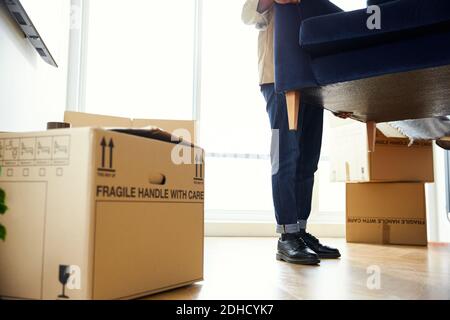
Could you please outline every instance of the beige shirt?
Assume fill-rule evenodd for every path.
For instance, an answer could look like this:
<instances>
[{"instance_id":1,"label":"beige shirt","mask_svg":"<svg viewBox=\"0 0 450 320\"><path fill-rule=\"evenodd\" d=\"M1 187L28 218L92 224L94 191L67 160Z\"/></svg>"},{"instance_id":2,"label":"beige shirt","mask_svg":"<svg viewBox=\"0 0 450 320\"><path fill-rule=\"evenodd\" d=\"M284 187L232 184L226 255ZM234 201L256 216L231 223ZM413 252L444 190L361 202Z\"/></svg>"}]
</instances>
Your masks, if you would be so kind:
<instances>
[{"instance_id":1,"label":"beige shirt","mask_svg":"<svg viewBox=\"0 0 450 320\"><path fill-rule=\"evenodd\" d=\"M258 58L260 78L260 84L274 83L274 67L273 22L273 10L271 9L263 13L258 13L257 8L260 0L246 0L242 13L242 19L245 24L250 25L255 25L259 31L258 46Z\"/></svg>"}]
</instances>

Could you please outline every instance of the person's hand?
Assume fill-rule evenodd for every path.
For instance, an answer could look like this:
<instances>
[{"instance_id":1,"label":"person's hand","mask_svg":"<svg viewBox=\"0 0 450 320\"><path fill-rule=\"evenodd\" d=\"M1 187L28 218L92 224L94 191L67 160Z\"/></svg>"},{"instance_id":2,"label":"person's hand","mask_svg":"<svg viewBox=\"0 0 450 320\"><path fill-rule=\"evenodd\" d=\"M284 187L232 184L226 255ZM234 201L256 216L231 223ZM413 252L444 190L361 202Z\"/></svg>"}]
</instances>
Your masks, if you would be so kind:
<instances>
[{"instance_id":1,"label":"person's hand","mask_svg":"<svg viewBox=\"0 0 450 320\"><path fill-rule=\"evenodd\" d=\"M279 4L299 4L301 0L275 0L273 1Z\"/></svg>"},{"instance_id":2,"label":"person's hand","mask_svg":"<svg viewBox=\"0 0 450 320\"><path fill-rule=\"evenodd\" d=\"M333 114L337 117L342 119L346 119L350 118L353 114L352 112L333 112Z\"/></svg>"},{"instance_id":3,"label":"person's hand","mask_svg":"<svg viewBox=\"0 0 450 320\"><path fill-rule=\"evenodd\" d=\"M259 0L257 10L259 13L263 13L270 9L273 5L275 3L283 5L288 4L299 4L301 0Z\"/></svg>"}]
</instances>

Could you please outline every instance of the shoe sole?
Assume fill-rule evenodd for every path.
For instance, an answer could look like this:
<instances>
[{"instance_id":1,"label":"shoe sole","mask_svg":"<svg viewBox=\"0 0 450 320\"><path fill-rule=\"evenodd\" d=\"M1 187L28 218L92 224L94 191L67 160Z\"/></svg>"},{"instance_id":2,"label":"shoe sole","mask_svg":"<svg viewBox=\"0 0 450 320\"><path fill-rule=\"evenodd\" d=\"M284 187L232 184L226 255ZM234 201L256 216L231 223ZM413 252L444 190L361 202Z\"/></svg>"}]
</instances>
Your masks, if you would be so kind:
<instances>
[{"instance_id":1,"label":"shoe sole","mask_svg":"<svg viewBox=\"0 0 450 320\"><path fill-rule=\"evenodd\" d=\"M332 260L333 259L340 259L341 257L341 255L339 254L321 254L319 255L318 253L319 258L322 259Z\"/></svg>"},{"instance_id":2,"label":"shoe sole","mask_svg":"<svg viewBox=\"0 0 450 320\"><path fill-rule=\"evenodd\" d=\"M320 264L320 260L319 259L315 260L305 260L293 259L286 256L282 254L278 253L276 255L276 260L294 264L303 265L316 265Z\"/></svg>"}]
</instances>

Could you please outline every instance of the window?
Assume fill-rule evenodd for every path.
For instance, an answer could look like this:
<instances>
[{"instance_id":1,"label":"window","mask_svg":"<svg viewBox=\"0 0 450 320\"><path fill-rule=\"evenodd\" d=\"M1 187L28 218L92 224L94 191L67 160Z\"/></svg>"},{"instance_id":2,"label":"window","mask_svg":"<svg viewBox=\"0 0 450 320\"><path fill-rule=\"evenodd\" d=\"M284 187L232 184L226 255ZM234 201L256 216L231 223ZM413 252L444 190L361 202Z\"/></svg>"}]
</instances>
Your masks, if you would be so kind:
<instances>
[{"instance_id":1,"label":"window","mask_svg":"<svg viewBox=\"0 0 450 320\"><path fill-rule=\"evenodd\" d=\"M257 53L257 31L241 22L242 1L196 0L153 1L143 0L97 0L89 2L89 35L87 43L87 64L85 78L85 112L140 118L193 119L193 114L199 114L200 144L207 152L207 179L206 220L274 221L271 185L271 173L269 156L271 132L263 98L258 87ZM344 185L329 183L328 127L325 123L324 144L315 190L312 220L343 223L344 219ZM336 4L348 10L364 7L366 0L334 0ZM201 15L197 15L199 3ZM196 79L201 79L199 88Z\"/></svg>"},{"instance_id":2,"label":"window","mask_svg":"<svg viewBox=\"0 0 450 320\"><path fill-rule=\"evenodd\" d=\"M257 31L243 24L241 20L242 1L228 1L225 6L222 1L210 0L203 2L202 64L201 117L200 127L201 145L207 150L207 177L206 216L208 220L273 220L273 207L271 197L271 172L268 154L270 145L270 128L263 97L259 91L257 63Z\"/></svg>"},{"instance_id":3,"label":"window","mask_svg":"<svg viewBox=\"0 0 450 320\"><path fill-rule=\"evenodd\" d=\"M89 2L89 34L87 48L86 93L85 112L140 118L192 119L194 30L195 20L195 0L156 1L140 0L95 0Z\"/></svg>"},{"instance_id":4,"label":"window","mask_svg":"<svg viewBox=\"0 0 450 320\"><path fill-rule=\"evenodd\" d=\"M270 128L264 100L259 90L257 64L257 30L242 24L240 17L243 1L228 2L225 6L218 0L203 1L203 23L201 121L201 144L207 151L207 182L206 216L207 220L274 221L271 185L271 173L269 156L270 144ZM323 152L316 184L312 219L323 222L344 223L345 194L344 184L336 184L330 183L327 130L325 128ZM345 4L349 8L349 1L337 1Z\"/></svg>"}]
</instances>

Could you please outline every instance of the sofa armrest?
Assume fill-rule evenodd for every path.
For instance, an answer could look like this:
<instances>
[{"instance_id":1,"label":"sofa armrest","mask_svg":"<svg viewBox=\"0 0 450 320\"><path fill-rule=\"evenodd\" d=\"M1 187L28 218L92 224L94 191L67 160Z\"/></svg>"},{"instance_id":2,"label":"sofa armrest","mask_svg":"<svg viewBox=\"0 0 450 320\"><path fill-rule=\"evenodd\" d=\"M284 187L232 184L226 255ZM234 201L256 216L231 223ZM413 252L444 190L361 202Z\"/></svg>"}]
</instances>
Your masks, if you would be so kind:
<instances>
[{"instance_id":1,"label":"sofa armrest","mask_svg":"<svg viewBox=\"0 0 450 320\"><path fill-rule=\"evenodd\" d=\"M328 0L302 0L300 4L296 5L275 5L274 24L275 22L274 33L275 77L275 87L278 92L282 92L318 86L318 84L313 73L311 66L309 53L300 47L299 42L299 33L302 21L312 17L334 13L343 11Z\"/></svg>"}]
</instances>

